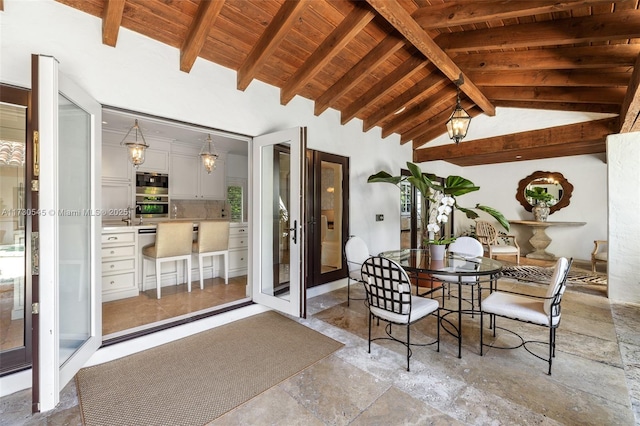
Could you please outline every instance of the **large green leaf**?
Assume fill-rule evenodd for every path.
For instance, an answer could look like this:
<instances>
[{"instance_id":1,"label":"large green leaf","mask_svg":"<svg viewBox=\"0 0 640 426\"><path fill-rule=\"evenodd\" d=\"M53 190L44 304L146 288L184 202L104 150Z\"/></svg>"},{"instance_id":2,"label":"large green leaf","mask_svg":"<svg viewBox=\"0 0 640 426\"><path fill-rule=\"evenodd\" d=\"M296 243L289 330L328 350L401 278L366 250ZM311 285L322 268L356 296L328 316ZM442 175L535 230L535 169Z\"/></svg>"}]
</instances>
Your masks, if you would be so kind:
<instances>
[{"instance_id":1,"label":"large green leaf","mask_svg":"<svg viewBox=\"0 0 640 426\"><path fill-rule=\"evenodd\" d=\"M402 176L392 176L388 173L384 171L381 171L373 175L369 176L368 181L369 183L380 182L387 183L391 183L397 185L402 181L406 179Z\"/></svg>"},{"instance_id":2,"label":"large green leaf","mask_svg":"<svg viewBox=\"0 0 640 426\"><path fill-rule=\"evenodd\" d=\"M489 214L493 217L502 225L505 230L509 231L510 227L510 225L507 219L505 218L503 214L493 208L490 207L477 204L475 208L479 210L483 211Z\"/></svg>"}]
</instances>

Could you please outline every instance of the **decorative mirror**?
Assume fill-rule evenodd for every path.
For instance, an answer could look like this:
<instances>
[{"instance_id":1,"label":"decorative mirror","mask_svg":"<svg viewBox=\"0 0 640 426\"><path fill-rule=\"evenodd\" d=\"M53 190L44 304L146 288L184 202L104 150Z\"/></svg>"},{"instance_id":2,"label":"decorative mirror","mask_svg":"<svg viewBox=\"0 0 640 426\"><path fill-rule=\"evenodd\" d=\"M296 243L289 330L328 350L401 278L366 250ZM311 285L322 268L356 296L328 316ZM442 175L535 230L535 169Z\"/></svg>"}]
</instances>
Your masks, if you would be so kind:
<instances>
[{"instance_id":1,"label":"decorative mirror","mask_svg":"<svg viewBox=\"0 0 640 426\"><path fill-rule=\"evenodd\" d=\"M520 181L517 189L516 198L527 211L531 212L534 205L538 202L527 194L542 192L549 194L547 204L550 208L550 214L551 214L569 205L573 189L573 185L568 182L561 173L555 172L537 171Z\"/></svg>"}]
</instances>

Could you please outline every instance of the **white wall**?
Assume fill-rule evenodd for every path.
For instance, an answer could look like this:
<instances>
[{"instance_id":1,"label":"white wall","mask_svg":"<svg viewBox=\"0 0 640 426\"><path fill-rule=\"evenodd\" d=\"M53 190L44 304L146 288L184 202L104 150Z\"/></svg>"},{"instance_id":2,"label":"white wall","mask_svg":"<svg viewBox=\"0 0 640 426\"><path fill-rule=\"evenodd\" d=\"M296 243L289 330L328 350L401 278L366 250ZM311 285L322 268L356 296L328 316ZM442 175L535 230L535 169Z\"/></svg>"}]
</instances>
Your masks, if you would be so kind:
<instances>
[{"instance_id":1,"label":"white wall","mask_svg":"<svg viewBox=\"0 0 640 426\"><path fill-rule=\"evenodd\" d=\"M612 300L624 302L640 303L640 276L638 269L640 258L640 221L638 217L640 210L640 170L638 166L640 159L640 132L612 135L607 138L607 159L609 166L609 191L608 270L609 296Z\"/></svg>"}]
</instances>

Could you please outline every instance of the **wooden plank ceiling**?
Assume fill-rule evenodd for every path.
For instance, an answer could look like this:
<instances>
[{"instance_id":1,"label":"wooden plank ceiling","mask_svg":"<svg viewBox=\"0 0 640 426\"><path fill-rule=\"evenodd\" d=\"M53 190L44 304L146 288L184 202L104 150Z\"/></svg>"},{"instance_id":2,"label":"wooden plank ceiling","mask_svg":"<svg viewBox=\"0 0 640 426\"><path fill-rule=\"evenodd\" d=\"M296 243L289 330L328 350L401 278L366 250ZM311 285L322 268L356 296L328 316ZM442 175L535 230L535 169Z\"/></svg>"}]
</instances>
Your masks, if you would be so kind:
<instances>
[{"instance_id":1,"label":"wooden plank ceiling","mask_svg":"<svg viewBox=\"0 0 640 426\"><path fill-rule=\"evenodd\" d=\"M244 90L256 79L280 88L283 106L297 95L314 101L316 116L331 107L340 112L343 125L356 117L362 121L364 132L378 125L384 137L398 133L401 143L412 143L415 162L441 159L462 166L605 152L605 135L640 130L640 65L640 19L639 0L603 1L599 0L481 1L403 0L307 0L212 0L57 0L62 3L103 19L102 43L117 47L118 30L123 27L180 49L180 69L188 74L198 57L237 71L237 90ZM464 82L460 89L461 103L471 116L494 115L496 106L554 110L614 113L616 117L592 122L432 147L429 142L446 132L445 124L456 104L456 82L462 75Z\"/></svg>"}]
</instances>

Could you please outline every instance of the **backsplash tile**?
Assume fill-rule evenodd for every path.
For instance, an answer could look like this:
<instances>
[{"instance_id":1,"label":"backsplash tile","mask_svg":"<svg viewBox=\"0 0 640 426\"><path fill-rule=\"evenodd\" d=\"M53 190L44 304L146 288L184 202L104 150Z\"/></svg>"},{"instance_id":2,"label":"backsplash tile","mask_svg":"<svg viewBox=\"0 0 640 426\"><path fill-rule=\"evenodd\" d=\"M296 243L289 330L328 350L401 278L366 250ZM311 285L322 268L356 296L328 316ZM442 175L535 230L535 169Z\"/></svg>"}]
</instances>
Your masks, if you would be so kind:
<instances>
[{"instance_id":1,"label":"backsplash tile","mask_svg":"<svg viewBox=\"0 0 640 426\"><path fill-rule=\"evenodd\" d=\"M172 198L170 209L170 218L175 218L204 219L223 219L228 218L229 207L225 200L173 200ZM175 205L176 210L173 209Z\"/></svg>"}]
</instances>

